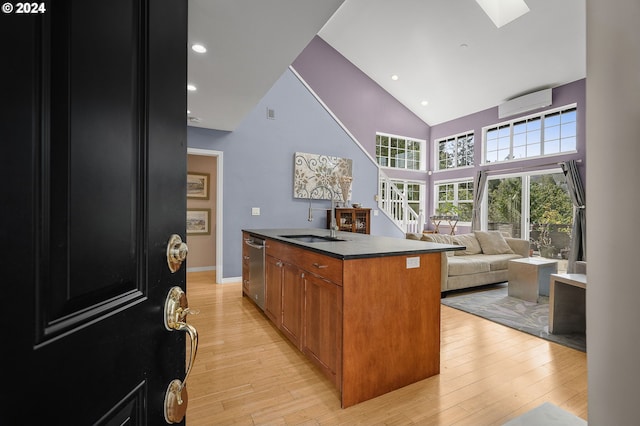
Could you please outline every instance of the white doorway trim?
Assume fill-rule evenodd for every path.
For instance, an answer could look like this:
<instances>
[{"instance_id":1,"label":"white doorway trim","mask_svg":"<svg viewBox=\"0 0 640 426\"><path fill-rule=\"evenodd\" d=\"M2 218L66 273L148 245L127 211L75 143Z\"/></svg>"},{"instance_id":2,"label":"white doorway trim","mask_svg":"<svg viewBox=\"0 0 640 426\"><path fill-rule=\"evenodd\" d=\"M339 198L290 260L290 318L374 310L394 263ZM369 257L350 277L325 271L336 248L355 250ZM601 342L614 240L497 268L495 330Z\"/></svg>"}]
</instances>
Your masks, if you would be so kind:
<instances>
[{"instance_id":1,"label":"white doorway trim","mask_svg":"<svg viewBox=\"0 0 640 426\"><path fill-rule=\"evenodd\" d=\"M217 157L216 190L216 283L221 284L223 283L223 209L222 203L223 197L223 152L214 150L194 148L187 148L187 154L205 156Z\"/></svg>"}]
</instances>

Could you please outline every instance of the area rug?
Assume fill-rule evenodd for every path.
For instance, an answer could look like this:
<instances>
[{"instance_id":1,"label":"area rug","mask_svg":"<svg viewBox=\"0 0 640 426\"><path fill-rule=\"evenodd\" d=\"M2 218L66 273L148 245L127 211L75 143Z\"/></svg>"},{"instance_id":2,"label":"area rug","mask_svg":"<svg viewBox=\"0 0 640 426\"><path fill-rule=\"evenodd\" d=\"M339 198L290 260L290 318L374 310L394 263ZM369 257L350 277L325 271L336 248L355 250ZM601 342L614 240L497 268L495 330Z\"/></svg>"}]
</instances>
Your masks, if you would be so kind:
<instances>
[{"instance_id":1,"label":"area rug","mask_svg":"<svg viewBox=\"0 0 640 426\"><path fill-rule=\"evenodd\" d=\"M541 405L503 424L503 426L586 426L588 422L548 402L546 402Z\"/></svg>"},{"instance_id":2,"label":"area rug","mask_svg":"<svg viewBox=\"0 0 640 426\"><path fill-rule=\"evenodd\" d=\"M492 321L571 348L586 352L586 336L582 334L552 334L548 333L549 313L548 297L541 296L538 303L530 302L508 296L507 286L503 285L498 288L464 293L451 293L441 300L441 304L473 314Z\"/></svg>"}]
</instances>

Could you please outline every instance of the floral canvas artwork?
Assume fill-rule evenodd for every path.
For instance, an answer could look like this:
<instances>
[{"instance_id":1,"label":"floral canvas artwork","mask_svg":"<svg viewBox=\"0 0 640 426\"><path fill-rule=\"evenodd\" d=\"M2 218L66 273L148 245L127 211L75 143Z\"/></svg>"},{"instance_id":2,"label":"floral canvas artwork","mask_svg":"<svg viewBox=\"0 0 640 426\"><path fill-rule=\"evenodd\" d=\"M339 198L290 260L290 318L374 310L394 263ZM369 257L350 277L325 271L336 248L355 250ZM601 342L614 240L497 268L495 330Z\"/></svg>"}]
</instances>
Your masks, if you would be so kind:
<instances>
[{"instance_id":1,"label":"floral canvas artwork","mask_svg":"<svg viewBox=\"0 0 640 426\"><path fill-rule=\"evenodd\" d=\"M294 156L294 198L315 199L345 201L351 198L352 164L352 160L344 158L315 154L296 152Z\"/></svg>"}]
</instances>

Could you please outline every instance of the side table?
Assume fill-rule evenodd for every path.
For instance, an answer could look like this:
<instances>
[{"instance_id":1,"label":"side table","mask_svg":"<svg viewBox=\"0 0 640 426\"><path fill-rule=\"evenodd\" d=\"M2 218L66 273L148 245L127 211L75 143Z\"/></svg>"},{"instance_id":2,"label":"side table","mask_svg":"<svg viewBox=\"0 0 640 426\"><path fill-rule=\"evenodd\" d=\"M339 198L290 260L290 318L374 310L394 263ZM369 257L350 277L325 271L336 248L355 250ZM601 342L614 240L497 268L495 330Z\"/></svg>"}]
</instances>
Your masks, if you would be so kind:
<instances>
[{"instance_id":1,"label":"side table","mask_svg":"<svg viewBox=\"0 0 640 426\"><path fill-rule=\"evenodd\" d=\"M434 216L431 216L430 219L434 227L434 233L439 233L439 227L442 221L446 221L450 228L450 235L455 235L455 229L457 225L459 218L458 216L438 215Z\"/></svg>"},{"instance_id":2,"label":"side table","mask_svg":"<svg viewBox=\"0 0 640 426\"><path fill-rule=\"evenodd\" d=\"M539 295L549 296L550 275L557 272L557 260L535 257L527 257L529 258L515 259L508 261L508 295L528 301L537 303Z\"/></svg>"},{"instance_id":3,"label":"side table","mask_svg":"<svg viewBox=\"0 0 640 426\"><path fill-rule=\"evenodd\" d=\"M552 274L550 284L549 315L549 332L553 334L583 333L586 332L586 288L587 282L585 274Z\"/></svg>"}]
</instances>

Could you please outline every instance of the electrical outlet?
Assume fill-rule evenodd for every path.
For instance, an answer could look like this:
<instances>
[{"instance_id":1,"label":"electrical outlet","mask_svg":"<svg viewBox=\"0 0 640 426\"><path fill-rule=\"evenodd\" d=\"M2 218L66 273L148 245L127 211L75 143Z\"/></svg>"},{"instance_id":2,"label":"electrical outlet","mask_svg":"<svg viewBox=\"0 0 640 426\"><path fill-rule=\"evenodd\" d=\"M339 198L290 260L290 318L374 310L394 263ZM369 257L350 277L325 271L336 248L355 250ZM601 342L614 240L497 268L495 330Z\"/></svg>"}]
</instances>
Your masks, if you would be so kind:
<instances>
[{"instance_id":1,"label":"electrical outlet","mask_svg":"<svg viewBox=\"0 0 640 426\"><path fill-rule=\"evenodd\" d=\"M259 216L260 214L260 208L258 207L253 207L251 211L252 216Z\"/></svg>"},{"instance_id":2,"label":"electrical outlet","mask_svg":"<svg viewBox=\"0 0 640 426\"><path fill-rule=\"evenodd\" d=\"M406 260L406 267L407 269L418 268L420 267L420 257L407 257Z\"/></svg>"}]
</instances>

